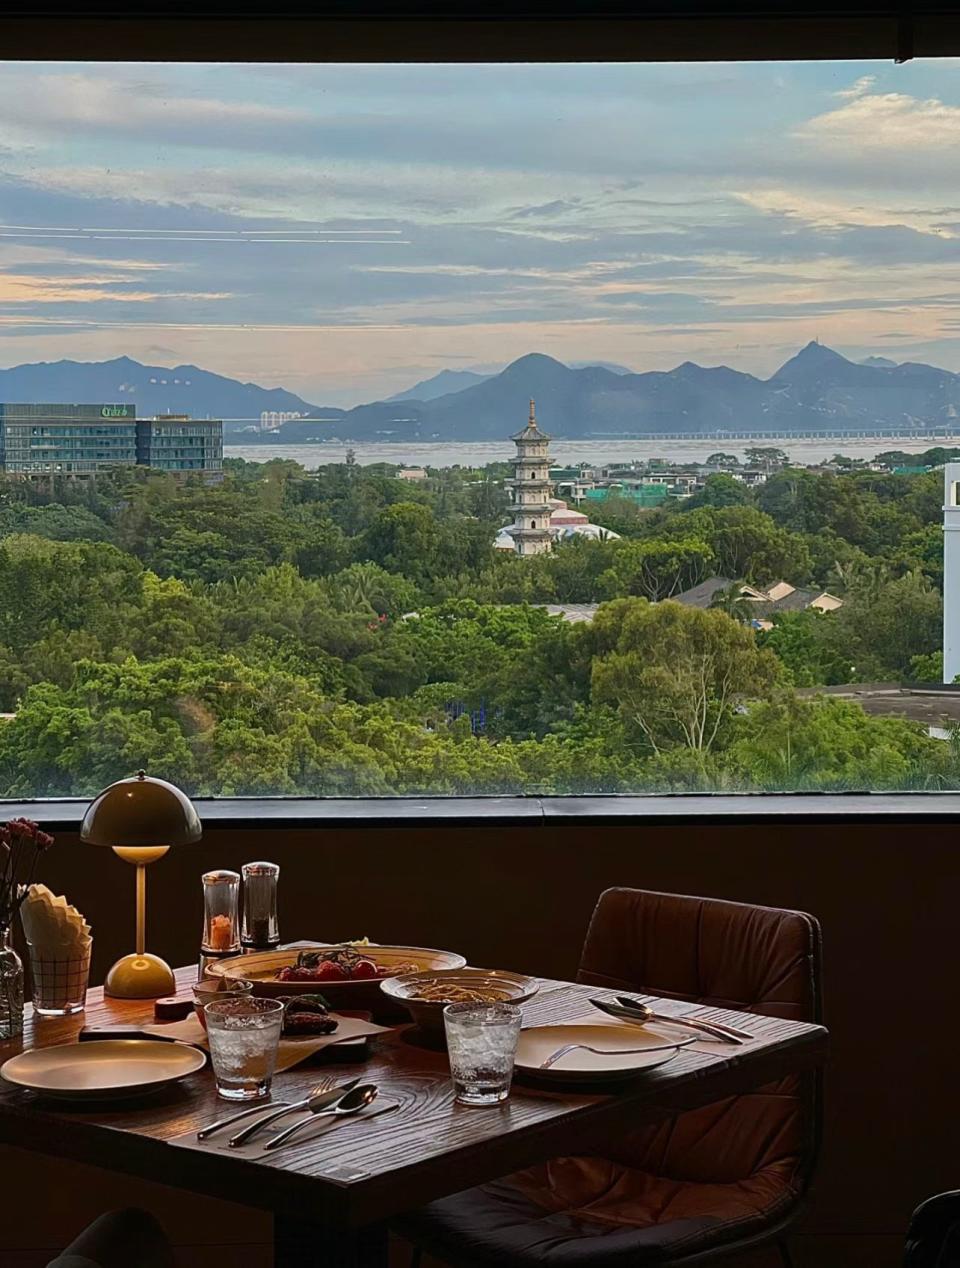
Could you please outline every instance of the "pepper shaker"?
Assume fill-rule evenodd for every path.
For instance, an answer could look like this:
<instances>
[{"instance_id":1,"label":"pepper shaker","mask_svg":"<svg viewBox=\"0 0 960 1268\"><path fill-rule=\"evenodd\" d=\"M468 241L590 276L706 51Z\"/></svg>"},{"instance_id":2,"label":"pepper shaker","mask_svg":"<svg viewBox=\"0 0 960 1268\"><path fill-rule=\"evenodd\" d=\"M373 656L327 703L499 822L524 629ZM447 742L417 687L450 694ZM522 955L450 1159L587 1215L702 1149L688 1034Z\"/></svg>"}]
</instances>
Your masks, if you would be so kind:
<instances>
[{"instance_id":1,"label":"pepper shaker","mask_svg":"<svg viewBox=\"0 0 960 1268\"><path fill-rule=\"evenodd\" d=\"M244 952L263 951L275 949L280 941L277 905L279 866L269 862L259 861L245 864L242 869L244 886L243 899L242 943Z\"/></svg>"}]
</instances>

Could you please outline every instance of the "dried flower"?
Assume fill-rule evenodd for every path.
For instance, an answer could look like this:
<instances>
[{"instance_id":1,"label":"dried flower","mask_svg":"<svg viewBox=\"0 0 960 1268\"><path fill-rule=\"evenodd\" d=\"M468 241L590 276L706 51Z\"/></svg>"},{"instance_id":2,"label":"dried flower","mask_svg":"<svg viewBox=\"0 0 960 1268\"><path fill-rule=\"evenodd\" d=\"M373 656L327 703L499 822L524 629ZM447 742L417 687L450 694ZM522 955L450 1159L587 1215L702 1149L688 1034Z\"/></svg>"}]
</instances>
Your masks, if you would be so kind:
<instances>
[{"instance_id":1,"label":"dried flower","mask_svg":"<svg viewBox=\"0 0 960 1268\"><path fill-rule=\"evenodd\" d=\"M37 858L53 844L53 837L41 830L38 824L30 820L21 818L10 820L7 824L0 826L0 928L9 927L26 896L32 881Z\"/></svg>"}]
</instances>

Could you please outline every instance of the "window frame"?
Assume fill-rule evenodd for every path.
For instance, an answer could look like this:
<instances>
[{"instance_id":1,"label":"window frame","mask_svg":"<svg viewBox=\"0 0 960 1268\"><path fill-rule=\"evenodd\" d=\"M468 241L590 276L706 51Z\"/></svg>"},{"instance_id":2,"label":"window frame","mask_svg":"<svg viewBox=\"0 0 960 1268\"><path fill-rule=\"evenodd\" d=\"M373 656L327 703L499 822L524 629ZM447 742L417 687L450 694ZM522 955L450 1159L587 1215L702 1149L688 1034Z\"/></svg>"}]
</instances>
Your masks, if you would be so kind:
<instances>
[{"instance_id":1,"label":"window frame","mask_svg":"<svg viewBox=\"0 0 960 1268\"><path fill-rule=\"evenodd\" d=\"M891 59L901 63L915 57L960 57L960 0L644 0L578 0L287 0L280 10L259 0L196 0L181 8L163 0L139 0L133 12L129 0L101 0L92 14L62 2L13 0L0 16L0 37L6 61L352 62L618 62ZM213 828L239 827L266 821L278 828L413 827L435 824L490 826L575 823L579 825L745 823L761 825L791 819L811 823L921 821L933 824L960 821L960 793L744 793L689 794L358 798L195 798L202 819ZM0 814L33 818L50 830L77 831L89 800L82 798L0 799Z\"/></svg>"}]
</instances>

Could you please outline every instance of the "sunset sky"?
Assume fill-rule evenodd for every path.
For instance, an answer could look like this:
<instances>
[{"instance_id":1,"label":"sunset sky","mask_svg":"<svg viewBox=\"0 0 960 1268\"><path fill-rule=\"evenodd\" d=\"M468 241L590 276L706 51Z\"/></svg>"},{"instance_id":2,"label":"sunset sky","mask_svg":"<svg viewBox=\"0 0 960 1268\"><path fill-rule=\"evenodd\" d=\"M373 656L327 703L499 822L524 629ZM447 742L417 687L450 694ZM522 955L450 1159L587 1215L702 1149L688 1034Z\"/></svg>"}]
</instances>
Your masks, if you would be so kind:
<instances>
[{"instance_id":1,"label":"sunset sky","mask_svg":"<svg viewBox=\"0 0 960 1268\"><path fill-rule=\"evenodd\" d=\"M444 368L494 369L531 350L574 362L600 358L639 369L670 368L687 359L767 374L812 337L851 355L926 360L960 371L960 64L933 62L653 66L368 66L0 65L0 365L54 359L100 360L122 355L168 366L184 362L267 386L285 386L317 404L346 404L386 396Z\"/></svg>"}]
</instances>

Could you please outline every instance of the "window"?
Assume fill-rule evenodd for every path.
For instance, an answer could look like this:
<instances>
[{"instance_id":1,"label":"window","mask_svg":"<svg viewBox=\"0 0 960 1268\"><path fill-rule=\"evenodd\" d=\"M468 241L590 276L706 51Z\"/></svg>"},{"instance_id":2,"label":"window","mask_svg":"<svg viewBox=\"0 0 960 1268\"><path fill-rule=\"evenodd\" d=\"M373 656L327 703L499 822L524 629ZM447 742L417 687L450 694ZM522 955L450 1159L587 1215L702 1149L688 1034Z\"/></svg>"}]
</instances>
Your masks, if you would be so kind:
<instances>
[{"instance_id":1,"label":"window","mask_svg":"<svg viewBox=\"0 0 960 1268\"><path fill-rule=\"evenodd\" d=\"M960 458L960 356L951 286L960 281L950 155L960 119L960 84L952 63L833 63L304 66L0 64L5 204L0 253L5 278L0 401L0 797L84 795L141 765L199 795L318 795L870 790L960 788L960 690L944 657L944 518L958 498L943 466Z\"/></svg>"}]
</instances>

